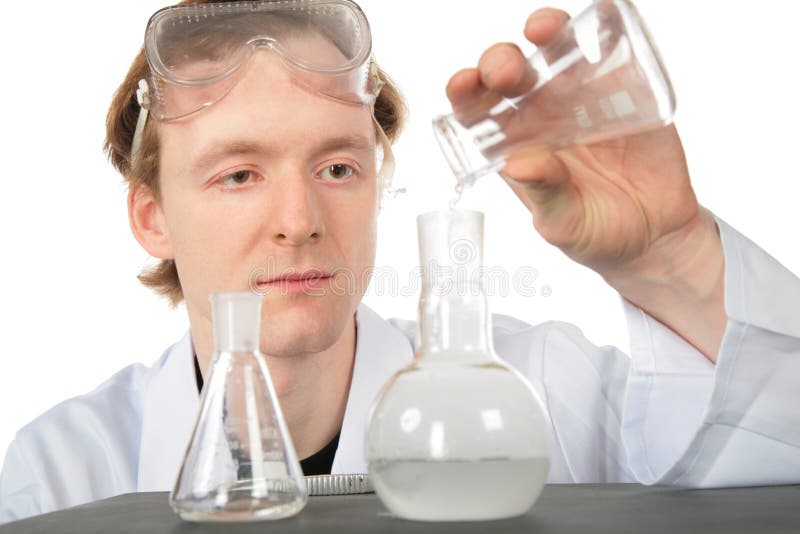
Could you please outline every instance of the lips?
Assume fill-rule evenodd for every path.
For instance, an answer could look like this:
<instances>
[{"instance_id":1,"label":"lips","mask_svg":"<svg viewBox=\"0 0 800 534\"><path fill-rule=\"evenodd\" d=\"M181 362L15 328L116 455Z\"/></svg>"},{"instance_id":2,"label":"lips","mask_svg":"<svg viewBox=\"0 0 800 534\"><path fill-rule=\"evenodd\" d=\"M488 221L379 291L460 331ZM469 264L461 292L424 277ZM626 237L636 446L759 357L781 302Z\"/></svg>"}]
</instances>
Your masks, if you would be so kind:
<instances>
[{"instance_id":1,"label":"lips","mask_svg":"<svg viewBox=\"0 0 800 534\"><path fill-rule=\"evenodd\" d=\"M327 269L313 268L308 268L300 271L286 269L291 272L283 273L273 277L263 276L257 278L256 282L259 288L267 292L275 291L276 290L282 293L302 293L317 294L320 289L327 285L332 276L331 272Z\"/></svg>"},{"instance_id":2,"label":"lips","mask_svg":"<svg viewBox=\"0 0 800 534\"><path fill-rule=\"evenodd\" d=\"M288 273L275 276L270 278L266 277L259 277L256 282L261 285L284 282L292 282L309 281L332 277L329 271L317 268L310 268L299 272L292 271Z\"/></svg>"}]
</instances>

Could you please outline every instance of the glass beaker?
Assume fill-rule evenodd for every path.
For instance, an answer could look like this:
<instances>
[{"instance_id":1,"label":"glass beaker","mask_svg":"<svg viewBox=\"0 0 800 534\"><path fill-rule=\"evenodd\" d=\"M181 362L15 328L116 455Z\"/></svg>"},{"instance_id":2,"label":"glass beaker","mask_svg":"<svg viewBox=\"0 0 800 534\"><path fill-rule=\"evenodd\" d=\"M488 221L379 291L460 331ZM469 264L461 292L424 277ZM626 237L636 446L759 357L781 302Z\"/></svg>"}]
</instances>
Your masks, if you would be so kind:
<instances>
[{"instance_id":1,"label":"glass beaker","mask_svg":"<svg viewBox=\"0 0 800 534\"><path fill-rule=\"evenodd\" d=\"M283 518L297 514L307 503L307 491L303 474L266 365L259 349L261 306L262 297L249 292L229 292L212 294L212 317L215 348L210 375L204 384L197 421L170 499L170 505L186 521L248 521Z\"/></svg>"},{"instance_id":2,"label":"glass beaker","mask_svg":"<svg viewBox=\"0 0 800 534\"><path fill-rule=\"evenodd\" d=\"M423 284L419 305L419 343L414 362L394 375L384 387L371 411L366 441L369 476L378 495L391 512L405 519L438 521L499 519L524 514L539 496L549 470L548 437L548 417L534 390L520 374L499 360L493 351L490 316L482 276L483 213L472 211L441 211L418 216L419 245Z\"/></svg>"},{"instance_id":3,"label":"glass beaker","mask_svg":"<svg viewBox=\"0 0 800 534\"><path fill-rule=\"evenodd\" d=\"M523 148L540 145L559 148L578 143L588 144L638 133L671 123L675 108L675 96L667 74L650 34L634 6L627 0L597 0L593 5L566 24L553 39L534 53L526 62L533 85L522 95L507 98L495 92L488 92L472 104L449 115L436 118L433 122L435 137L458 181L459 190L485 175L501 171L510 155Z\"/></svg>"}]
</instances>

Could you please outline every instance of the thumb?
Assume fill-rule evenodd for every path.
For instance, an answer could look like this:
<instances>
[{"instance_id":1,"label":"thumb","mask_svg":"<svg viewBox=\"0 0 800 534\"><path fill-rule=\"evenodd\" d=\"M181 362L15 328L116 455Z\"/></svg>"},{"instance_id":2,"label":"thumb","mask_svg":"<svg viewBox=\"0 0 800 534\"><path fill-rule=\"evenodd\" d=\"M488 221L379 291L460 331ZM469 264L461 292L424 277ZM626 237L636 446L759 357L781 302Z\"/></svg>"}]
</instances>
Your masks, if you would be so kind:
<instances>
[{"instance_id":1,"label":"thumb","mask_svg":"<svg viewBox=\"0 0 800 534\"><path fill-rule=\"evenodd\" d=\"M549 148L542 146L536 146L513 153L508 159L504 168L500 174L530 210L534 212L534 207L540 207L552 201L554 197L565 194L572 186L569 170L562 160Z\"/></svg>"},{"instance_id":2,"label":"thumb","mask_svg":"<svg viewBox=\"0 0 800 534\"><path fill-rule=\"evenodd\" d=\"M555 153L543 147L537 147L513 155L508 161L501 175L513 191L532 214L534 227L546 241L566 252L573 246L583 224L584 216L583 198L564 161Z\"/></svg>"}]
</instances>

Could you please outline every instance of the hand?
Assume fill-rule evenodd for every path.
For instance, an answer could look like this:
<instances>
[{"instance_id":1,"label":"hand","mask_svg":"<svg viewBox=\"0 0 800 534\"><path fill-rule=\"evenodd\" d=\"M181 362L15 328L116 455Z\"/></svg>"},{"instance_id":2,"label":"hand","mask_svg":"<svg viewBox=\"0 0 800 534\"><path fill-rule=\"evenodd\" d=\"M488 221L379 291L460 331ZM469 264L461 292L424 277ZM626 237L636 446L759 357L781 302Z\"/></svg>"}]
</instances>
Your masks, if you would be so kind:
<instances>
[{"instance_id":1,"label":"hand","mask_svg":"<svg viewBox=\"0 0 800 534\"><path fill-rule=\"evenodd\" d=\"M572 259L597 270L606 270L640 257L659 239L684 227L699 216L700 208L691 187L683 149L674 126L667 126L650 132L588 146L576 146L556 151L542 146L513 154L501 175L534 216L534 226L547 241L559 247ZM488 94L519 94L521 87L533 82L528 73L524 56L514 44L499 43L489 48L480 59L478 68L462 70L450 80L447 91L455 110L467 109L476 98L486 98ZM527 20L525 36L536 45L545 45L570 17L562 11L546 8L537 11Z\"/></svg>"},{"instance_id":2,"label":"hand","mask_svg":"<svg viewBox=\"0 0 800 534\"><path fill-rule=\"evenodd\" d=\"M578 145L559 150L539 146L512 154L501 175L533 215L533 225L542 236L574 260L598 272L627 298L666 322L707 354L714 352L724 331L724 308L722 302L722 248L713 217L699 205L691 185L684 152L676 128L671 125L640 134L586 146ZM446 90L455 112L467 112L477 99L519 95L534 82L520 49L513 44L501 43L489 48L480 59L478 67L460 71L451 78ZM548 7L534 12L526 22L525 37L538 46L545 45L570 18L565 12ZM672 317L665 303L678 310L687 309L701 310L714 325L706 329L715 335L693 332L692 322L704 324L695 317ZM670 285L675 294L667 295L664 289ZM705 308L696 306L702 299Z\"/></svg>"}]
</instances>

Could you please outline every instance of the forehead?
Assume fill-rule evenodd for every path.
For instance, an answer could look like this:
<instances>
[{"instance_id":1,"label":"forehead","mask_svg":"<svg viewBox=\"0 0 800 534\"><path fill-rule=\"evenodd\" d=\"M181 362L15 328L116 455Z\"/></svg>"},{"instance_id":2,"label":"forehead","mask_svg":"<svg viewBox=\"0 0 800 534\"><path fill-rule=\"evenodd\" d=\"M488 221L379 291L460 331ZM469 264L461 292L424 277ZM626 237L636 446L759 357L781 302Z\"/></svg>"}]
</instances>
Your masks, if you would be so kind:
<instances>
[{"instance_id":1,"label":"forehead","mask_svg":"<svg viewBox=\"0 0 800 534\"><path fill-rule=\"evenodd\" d=\"M305 41L320 49L301 59L316 59L319 53L326 53L323 49L332 47L338 51L341 57L353 58L363 51L365 44L364 31L352 16L330 8L313 8L300 6L264 11L246 9L235 12L204 12L200 15L182 14L165 14L149 26L150 38L161 61L168 67L197 59L221 58L249 44L265 44L274 43L290 52L293 47Z\"/></svg>"},{"instance_id":2,"label":"forehead","mask_svg":"<svg viewBox=\"0 0 800 534\"><path fill-rule=\"evenodd\" d=\"M249 59L241 78L226 96L208 108L183 120L161 124L162 149L164 158L179 157L187 168L216 144L233 140L270 147L272 153L303 157L328 139L366 137L374 148L375 138L371 111L368 106L342 103L320 94L296 79L283 65L280 55L268 50L260 50Z\"/></svg>"},{"instance_id":3,"label":"forehead","mask_svg":"<svg viewBox=\"0 0 800 534\"><path fill-rule=\"evenodd\" d=\"M303 79L293 75L291 70L285 68L281 56L271 51L260 50L249 59L237 82L226 96L207 109L197 114L197 119L214 118L234 121L238 118L246 119L250 122L269 121L272 128L290 129L296 125L308 126L307 122L312 121L320 128L324 128L329 122L338 128L357 127L370 127L371 109L367 106L343 103L320 93Z\"/></svg>"},{"instance_id":4,"label":"forehead","mask_svg":"<svg viewBox=\"0 0 800 534\"><path fill-rule=\"evenodd\" d=\"M249 49L250 53L270 53L281 56L281 58L302 65L314 65L326 68L337 67L349 61L338 45L327 37L315 31L304 31L285 34L274 40L266 35L255 36L248 41L229 39L223 35L216 38L209 36L202 41L185 41L171 50L162 53L162 60L168 64L171 72L182 79L201 79L214 76L221 72L227 71L240 61L249 62L245 51Z\"/></svg>"}]
</instances>

